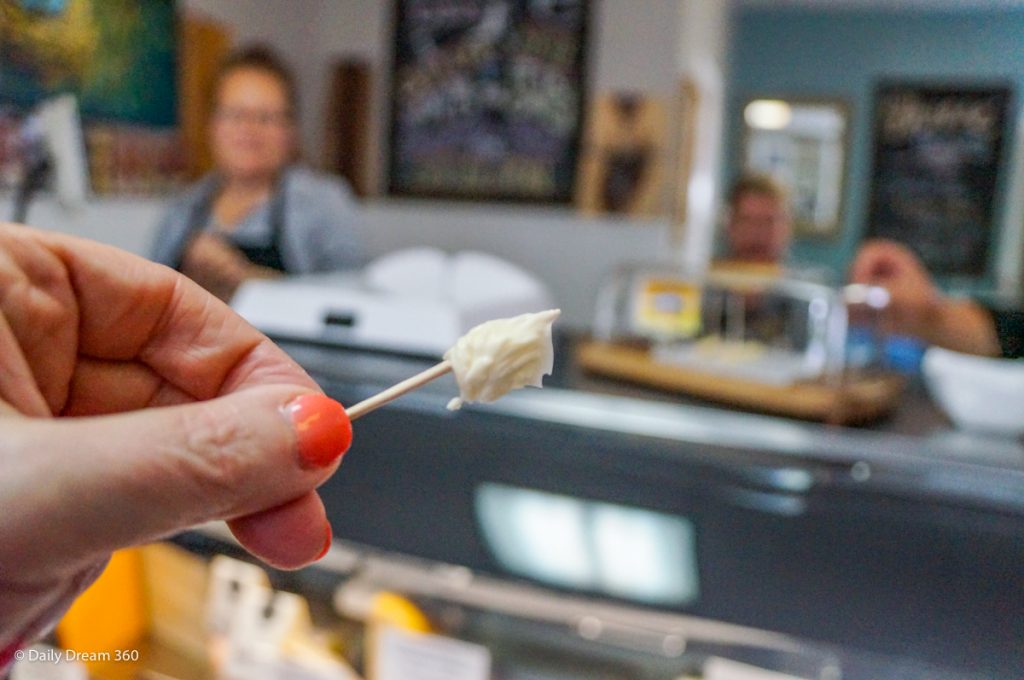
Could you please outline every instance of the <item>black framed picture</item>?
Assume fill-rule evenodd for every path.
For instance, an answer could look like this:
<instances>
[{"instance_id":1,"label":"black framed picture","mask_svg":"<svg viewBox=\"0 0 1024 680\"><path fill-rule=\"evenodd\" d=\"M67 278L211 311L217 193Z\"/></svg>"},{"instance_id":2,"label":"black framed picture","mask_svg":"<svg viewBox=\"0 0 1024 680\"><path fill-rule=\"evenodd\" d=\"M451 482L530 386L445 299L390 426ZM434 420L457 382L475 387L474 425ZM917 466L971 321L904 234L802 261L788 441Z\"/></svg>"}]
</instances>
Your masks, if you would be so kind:
<instances>
[{"instance_id":1,"label":"black framed picture","mask_svg":"<svg viewBox=\"0 0 1024 680\"><path fill-rule=\"evenodd\" d=\"M884 83L877 88L875 109L874 160L867 236L895 239L913 248L933 275L980 277L986 273L995 228L994 211L1011 91L1008 86L961 86Z\"/></svg>"},{"instance_id":2,"label":"black framed picture","mask_svg":"<svg viewBox=\"0 0 1024 680\"><path fill-rule=\"evenodd\" d=\"M476 200L501 200L563 203L572 200L585 96L584 79L588 0L396 0L392 76L388 190L391 195Z\"/></svg>"}]
</instances>

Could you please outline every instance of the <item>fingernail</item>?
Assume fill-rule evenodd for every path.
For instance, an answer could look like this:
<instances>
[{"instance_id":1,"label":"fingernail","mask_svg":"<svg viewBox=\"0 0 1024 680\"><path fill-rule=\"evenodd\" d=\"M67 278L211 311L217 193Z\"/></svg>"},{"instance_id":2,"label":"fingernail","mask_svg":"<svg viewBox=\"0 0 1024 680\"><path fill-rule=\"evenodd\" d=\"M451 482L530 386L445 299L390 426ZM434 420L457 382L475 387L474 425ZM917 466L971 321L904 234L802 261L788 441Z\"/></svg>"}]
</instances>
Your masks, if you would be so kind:
<instances>
[{"instance_id":1,"label":"fingernail","mask_svg":"<svg viewBox=\"0 0 1024 680\"><path fill-rule=\"evenodd\" d=\"M341 457L349 448L352 438L352 430L351 423L342 405L338 402L322 394L307 394L296 398L287 405L286 409L295 430L300 458L304 466L316 468L328 466Z\"/></svg>"},{"instance_id":2,"label":"fingernail","mask_svg":"<svg viewBox=\"0 0 1024 680\"><path fill-rule=\"evenodd\" d=\"M328 552L332 545L333 534L331 526L328 522L326 525L326 536L325 543L321 551L317 556L314 561L317 561L323 558Z\"/></svg>"}]
</instances>

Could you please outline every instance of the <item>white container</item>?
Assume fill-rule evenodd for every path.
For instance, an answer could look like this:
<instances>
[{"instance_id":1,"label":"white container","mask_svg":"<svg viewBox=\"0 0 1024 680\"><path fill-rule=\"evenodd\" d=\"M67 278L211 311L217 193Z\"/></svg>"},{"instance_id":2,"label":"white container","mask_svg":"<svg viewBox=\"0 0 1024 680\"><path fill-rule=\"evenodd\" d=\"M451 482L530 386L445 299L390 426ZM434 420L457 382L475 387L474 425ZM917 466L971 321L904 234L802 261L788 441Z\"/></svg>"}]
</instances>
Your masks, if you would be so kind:
<instances>
[{"instance_id":1,"label":"white container","mask_svg":"<svg viewBox=\"0 0 1024 680\"><path fill-rule=\"evenodd\" d=\"M1024 361L983 357L932 347L926 351L923 361L923 371L929 392L957 427L967 430L1018 437L1024 435Z\"/></svg>"}]
</instances>

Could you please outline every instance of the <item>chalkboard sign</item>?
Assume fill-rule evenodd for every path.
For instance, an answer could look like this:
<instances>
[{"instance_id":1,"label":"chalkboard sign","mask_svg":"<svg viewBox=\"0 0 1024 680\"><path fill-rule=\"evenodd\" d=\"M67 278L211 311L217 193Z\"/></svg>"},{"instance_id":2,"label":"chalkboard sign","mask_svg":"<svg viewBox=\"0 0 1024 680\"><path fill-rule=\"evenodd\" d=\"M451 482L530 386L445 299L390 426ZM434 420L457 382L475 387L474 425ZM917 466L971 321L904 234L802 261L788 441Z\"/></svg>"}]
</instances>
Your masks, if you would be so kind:
<instances>
[{"instance_id":1,"label":"chalkboard sign","mask_svg":"<svg viewBox=\"0 0 1024 680\"><path fill-rule=\"evenodd\" d=\"M884 84L878 88L876 100L874 162L868 235L893 239L911 246L933 274L978 277L985 275L994 228L993 210L1010 94L1009 87L955 87Z\"/></svg>"},{"instance_id":2,"label":"chalkboard sign","mask_svg":"<svg viewBox=\"0 0 1024 680\"><path fill-rule=\"evenodd\" d=\"M573 193L584 96L584 70L587 0L397 0L393 62L388 192L395 195L473 199L569 202Z\"/></svg>"}]
</instances>

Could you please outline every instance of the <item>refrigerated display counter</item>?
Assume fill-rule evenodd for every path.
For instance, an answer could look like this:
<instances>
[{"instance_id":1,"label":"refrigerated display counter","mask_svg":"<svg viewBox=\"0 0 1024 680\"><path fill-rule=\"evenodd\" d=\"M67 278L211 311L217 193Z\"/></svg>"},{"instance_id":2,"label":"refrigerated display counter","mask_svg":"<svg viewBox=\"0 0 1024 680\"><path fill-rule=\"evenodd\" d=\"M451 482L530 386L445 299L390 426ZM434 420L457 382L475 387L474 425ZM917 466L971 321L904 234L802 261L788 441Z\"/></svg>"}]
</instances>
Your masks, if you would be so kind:
<instances>
[{"instance_id":1,"label":"refrigerated display counter","mask_svg":"<svg viewBox=\"0 0 1024 680\"><path fill-rule=\"evenodd\" d=\"M573 674L566 668L504 677L676 678L685 674L695 649L716 644L770 652L808 665L793 674L810 678L1019 678L1024 667L1024 450L1017 440L981 438L953 431L920 391L909 390L905 408L872 429L837 427L728 410L584 376L572 366L563 339L549 388L521 390L496 403L448 411L444 405L457 391L453 380L439 380L359 420L341 471L320 489L339 543L324 563L348 579L360 565L364 577L460 608L464 637L491 638L490 645L554 645L577 660L602 658L597 649L618 650L630 658L607 671ZM284 346L334 397L350 405L430 365L422 359L285 342Z\"/></svg>"}]
</instances>

